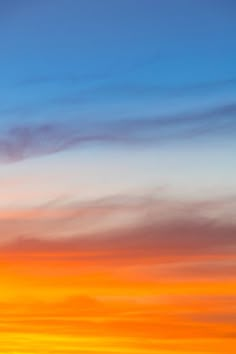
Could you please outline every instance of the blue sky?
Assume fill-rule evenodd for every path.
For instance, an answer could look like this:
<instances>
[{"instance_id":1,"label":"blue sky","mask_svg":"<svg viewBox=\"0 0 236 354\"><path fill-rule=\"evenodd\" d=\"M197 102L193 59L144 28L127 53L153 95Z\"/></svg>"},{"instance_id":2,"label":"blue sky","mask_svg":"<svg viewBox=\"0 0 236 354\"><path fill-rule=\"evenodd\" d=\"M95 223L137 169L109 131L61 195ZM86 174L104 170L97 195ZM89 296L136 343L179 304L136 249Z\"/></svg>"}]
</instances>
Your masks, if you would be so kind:
<instances>
[{"instance_id":1,"label":"blue sky","mask_svg":"<svg viewBox=\"0 0 236 354\"><path fill-rule=\"evenodd\" d=\"M236 34L235 5L233 1L173 1L169 0L125 1L77 1L73 0L32 2L25 0L20 2L13 0L0 4L1 21L0 26L1 43L0 90L0 151L1 163L0 172L9 179L24 167L28 172L38 166L49 174L50 166L67 164L78 165L90 164L100 177L101 182L94 181L94 174L83 168L83 173L75 167L73 175L89 181L88 185L97 185L97 194L117 192L128 191L134 180L141 189L155 188L160 184L165 184L182 194L185 186L193 191L206 190L212 184L219 194L236 188L232 176L235 171L234 162L236 126L235 120L236 106L235 98L236 88ZM69 188L70 179L66 175L52 195ZM111 188L102 185L108 175L112 176ZM116 178L113 172L117 170L117 164L122 177ZM123 161L130 167L126 170Z\"/></svg>"}]
</instances>

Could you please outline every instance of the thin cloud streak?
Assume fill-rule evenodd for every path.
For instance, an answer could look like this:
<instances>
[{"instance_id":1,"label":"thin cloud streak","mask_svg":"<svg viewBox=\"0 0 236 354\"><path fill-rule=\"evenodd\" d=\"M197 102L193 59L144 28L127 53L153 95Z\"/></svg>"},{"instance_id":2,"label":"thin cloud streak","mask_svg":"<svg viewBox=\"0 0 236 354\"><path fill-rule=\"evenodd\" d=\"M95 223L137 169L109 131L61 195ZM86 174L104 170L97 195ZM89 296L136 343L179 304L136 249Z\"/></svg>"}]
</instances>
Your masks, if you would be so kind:
<instances>
[{"instance_id":1,"label":"thin cloud streak","mask_svg":"<svg viewBox=\"0 0 236 354\"><path fill-rule=\"evenodd\" d=\"M235 88L236 83L236 79L232 78L233 79L228 79L209 82L187 83L181 86L164 86L161 84L152 83L124 82L109 84L104 84L99 87L90 88L80 91L78 95L84 101L91 101L100 97L106 96L119 97L139 98L148 97L172 97L170 98L178 97L184 95L191 95L208 94L220 91L226 89ZM70 99L68 96L68 102ZM64 103L66 100L64 97Z\"/></svg>"},{"instance_id":2,"label":"thin cloud streak","mask_svg":"<svg viewBox=\"0 0 236 354\"><path fill-rule=\"evenodd\" d=\"M95 123L94 121L88 122L82 126L76 121L72 121L68 124L55 122L36 125L32 124L17 126L11 128L4 134L0 138L0 158L1 162L9 163L18 161L33 157L52 154L69 149L78 147L85 144L115 144L128 146L138 144L156 144L187 139L191 139L207 135L210 136L224 132L226 134L234 134L236 121L235 121L236 105L233 103L198 112L191 112L187 114L166 116L148 117L134 119L118 120L111 122L102 121Z\"/></svg>"},{"instance_id":3,"label":"thin cloud streak","mask_svg":"<svg viewBox=\"0 0 236 354\"><path fill-rule=\"evenodd\" d=\"M96 83L100 81L103 81L107 79L107 75L105 74L77 74L71 73L73 74L68 74L62 75L64 74L56 75L44 75L36 76L22 80L17 83L17 86L22 87L30 87L40 85L62 84L69 84L74 85L83 84L81 85L87 84Z\"/></svg>"}]
</instances>

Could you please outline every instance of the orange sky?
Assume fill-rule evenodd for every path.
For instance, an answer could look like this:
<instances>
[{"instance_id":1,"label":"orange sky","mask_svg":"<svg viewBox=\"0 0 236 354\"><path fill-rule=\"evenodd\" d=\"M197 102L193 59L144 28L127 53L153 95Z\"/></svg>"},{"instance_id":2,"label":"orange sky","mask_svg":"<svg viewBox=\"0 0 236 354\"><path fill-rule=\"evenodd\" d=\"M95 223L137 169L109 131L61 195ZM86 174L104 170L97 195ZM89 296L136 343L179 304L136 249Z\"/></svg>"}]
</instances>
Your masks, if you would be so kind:
<instances>
[{"instance_id":1,"label":"orange sky","mask_svg":"<svg viewBox=\"0 0 236 354\"><path fill-rule=\"evenodd\" d=\"M139 228L139 233L134 227L128 227L96 239L39 240L21 239L1 248L0 259L0 278L1 282L0 303L0 353L34 354L39 353L71 353L96 354L100 353L165 354L208 354L213 353L226 354L234 354L236 349L235 329L236 297L235 256L227 247L230 243L231 230L226 229L224 247L218 238L213 253L210 247L205 252L206 246L210 241L212 229L208 226L201 226L204 237L196 240L191 234L193 227L199 227L193 222L192 228L184 225L172 229L156 226ZM186 232L186 226L191 241L183 243L182 248L167 249L164 241L169 237L173 241L180 231ZM153 228L157 234L161 232L159 243L149 242L148 236ZM134 233L136 240L131 237Z\"/></svg>"}]
</instances>

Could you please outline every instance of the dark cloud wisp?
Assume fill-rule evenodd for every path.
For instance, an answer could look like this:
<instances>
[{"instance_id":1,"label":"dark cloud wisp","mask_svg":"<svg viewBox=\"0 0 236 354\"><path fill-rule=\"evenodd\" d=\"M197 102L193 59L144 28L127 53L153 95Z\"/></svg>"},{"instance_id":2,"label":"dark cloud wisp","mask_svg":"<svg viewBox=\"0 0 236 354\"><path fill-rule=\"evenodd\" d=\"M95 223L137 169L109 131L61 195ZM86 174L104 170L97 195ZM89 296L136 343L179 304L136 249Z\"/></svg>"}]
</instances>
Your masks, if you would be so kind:
<instances>
[{"instance_id":1,"label":"dark cloud wisp","mask_svg":"<svg viewBox=\"0 0 236 354\"><path fill-rule=\"evenodd\" d=\"M22 125L13 126L7 132L0 134L0 158L1 162L13 162L36 156L45 155L54 153L85 144L119 144L123 145L138 144L154 144L178 140L189 139L203 136L220 135L224 133L233 135L236 130L236 123L235 119L236 109L236 104L233 103L202 111L167 116L143 117L136 119L130 119L107 121L92 121L83 122L80 120L74 120L67 123L60 122Z\"/></svg>"}]
</instances>

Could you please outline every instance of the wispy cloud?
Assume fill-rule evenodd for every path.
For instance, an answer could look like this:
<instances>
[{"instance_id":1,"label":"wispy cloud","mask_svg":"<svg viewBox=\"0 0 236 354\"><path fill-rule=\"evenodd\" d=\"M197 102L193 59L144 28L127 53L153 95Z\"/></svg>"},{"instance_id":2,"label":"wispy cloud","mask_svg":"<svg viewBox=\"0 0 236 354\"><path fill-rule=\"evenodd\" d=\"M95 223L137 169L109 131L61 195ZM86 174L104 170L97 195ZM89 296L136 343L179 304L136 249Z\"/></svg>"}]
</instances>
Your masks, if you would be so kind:
<instances>
[{"instance_id":1,"label":"wispy cloud","mask_svg":"<svg viewBox=\"0 0 236 354\"><path fill-rule=\"evenodd\" d=\"M136 58L134 62L128 66L121 72L81 73L79 74L74 72L60 73L52 75L53 74L44 74L32 76L21 80L17 83L17 86L27 87L28 86L30 87L39 85L58 84L62 83L63 84L75 85L78 84L95 84L97 88L91 88L84 91L82 90L83 93L89 93L93 94L95 92L103 91L105 92L112 91L112 86L117 92L121 88L127 86L135 90L135 85L117 85L117 90L115 84L111 84L117 77L122 78L126 78L131 74L136 73L141 71L151 64L156 64L159 59L159 52L156 51L144 58ZM140 88L137 87L137 91L140 91ZM142 86L147 87L147 84ZM97 86L99 82L99 86Z\"/></svg>"},{"instance_id":2,"label":"wispy cloud","mask_svg":"<svg viewBox=\"0 0 236 354\"><path fill-rule=\"evenodd\" d=\"M20 80L17 84L17 86L30 87L40 85L51 85L55 84L57 85L61 83L62 84L68 84L75 85L79 84L83 85L86 84L97 83L99 82L107 79L107 75L105 74L82 74L66 73L68 74L52 75L40 75Z\"/></svg>"},{"instance_id":3,"label":"wispy cloud","mask_svg":"<svg viewBox=\"0 0 236 354\"><path fill-rule=\"evenodd\" d=\"M77 147L84 144L151 144L155 144L185 139L190 139L206 135L210 136L216 134L229 133L234 133L236 126L235 118L236 109L236 105L233 103L197 112L191 112L184 114L150 117L143 117L135 119L131 119L108 121L87 121L82 125L77 121L71 121L66 124L57 122L45 124L33 124L14 126L0 136L0 156L1 162L13 162L32 157L56 153L68 149Z\"/></svg>"},{"instance_id":4,"label":"wispy cloud","mask_svg":"<svg viewBox=\"0 0 236 354\"><path fill-rule=\"evenodd\" d=\"M128 198L116 198L105 201L96 201L90 204L69 204L58 206L52 205L45 208L6 213L1 215L0 225L5 235L5 247L2 243L2 249L20 252L48 252L69 254L76 252L84 259L99 260L103 263L112 262L127 262L137 264L138 260L144 259L157 263L170 260L194 258L215 257L225 255L234 255L236 247L236 225L219 212L219 208L225 211L226 204L234 208L235 200L225 199L208 202L185 203L176 201L171 201L146 198L134 199ZM83 234L89 224L95 225L94 230L87 231L85 237ZM106 227L101 229L100 225L102 221ZM108 220L114 222L106 224ZM117 219L120 223L117 228ZM10 243L6 244L7 239Z\"/></svg>"},{"instance_id":5,"label":"wispy cloud","mask_svg":"<svg viewBox=\"0 0 236 354\"><path fill-rule=\"evenodd\" d=\"M220 91L226 89L235 88L236 83L236 79L232 78L228 78L230 79L225 79L213 81L187 83L182 85L177 85L173 86L169 85L164 85L161 83L130 82L121 81L117 83L113 82L109 83L109 82L99 86L85 89L80 92L78 96L86 100L91 100L95 98L97 99L101 97L117 97L133 98L154 97L178 97L184 95L191 95L208 94Z\"/></svg>"},{"instance_id":6,"label":"wispy cloud","mask_svg":"<svg viewBox=\"0 0 236 354\"><path fill-rule=\"evenodd\" d=\"M126 261L137 264L139 259L150 257L149 262L153 261L162 263L170 261L202 256L203 257L229 255L234 255L236 246L236 228L234 224L220 225L202 220L178 220L180 221L162 225L139 225L139 228L132 227L114 231L113 229L112 234L108 232L84 238L76 238L49 240L21 238L15 241L8 247L4 247L5 251L10 250L14 250L22 252L56 252L71 253L78 252L78 257L94 260L99 260L105 264L110 261L112 263L117 261L122 263Z\"/></svg>"}]
</instances>

